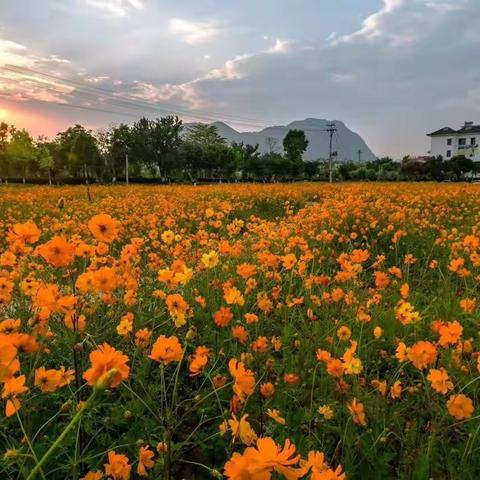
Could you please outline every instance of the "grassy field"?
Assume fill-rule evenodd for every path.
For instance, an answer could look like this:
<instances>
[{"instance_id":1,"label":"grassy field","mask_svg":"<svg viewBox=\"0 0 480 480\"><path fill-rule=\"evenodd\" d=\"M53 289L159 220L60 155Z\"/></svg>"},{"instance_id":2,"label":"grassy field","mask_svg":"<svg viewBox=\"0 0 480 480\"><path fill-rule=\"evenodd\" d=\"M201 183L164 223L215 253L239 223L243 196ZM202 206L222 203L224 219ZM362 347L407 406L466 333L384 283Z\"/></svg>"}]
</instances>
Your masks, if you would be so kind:
<instances>
[{"instance_id":1,"label":"grassy field","mask_svg":"<svg viewBox=\"0 0 480 480\"><path fill-rule=\"evenodd\" d=\"M130 478L177 479L228 478L238 480L279 478L324 480L347 479L475 479L480 477L479 355L480 187L466 184L360 184L226 185L195 187L63 187L0 187L0 321L0 479L126 479Z\"/></svg>"}]
</instances>

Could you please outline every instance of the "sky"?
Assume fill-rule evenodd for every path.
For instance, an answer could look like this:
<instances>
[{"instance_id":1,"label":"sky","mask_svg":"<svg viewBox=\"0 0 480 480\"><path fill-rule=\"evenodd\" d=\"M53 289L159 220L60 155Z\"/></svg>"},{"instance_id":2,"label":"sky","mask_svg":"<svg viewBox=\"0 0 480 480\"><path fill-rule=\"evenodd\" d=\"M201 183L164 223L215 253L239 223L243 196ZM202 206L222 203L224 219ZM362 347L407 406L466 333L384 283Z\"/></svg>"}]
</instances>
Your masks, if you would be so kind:
<instances>
[{"instance_id":1,"label":"sky","mask_svg":"<svg viewBox=\"0 0 480 480\"><path fill-rule=\"evenodd\" d=\"M177 112L185 121L224 121L239 130L258 130L269 125L280 125L310 117L341 121L361 135L376 154L399 158L406 154L425 154L430 146L426 133L445 126L460 127L464 121L480 122L480 0L83 0L0 0L0 120L26 128L34 135L54 136L69 126L78 123L94 129L124 122L131 123L142 116L155 117Z\"/></svg>"}]
</instances>

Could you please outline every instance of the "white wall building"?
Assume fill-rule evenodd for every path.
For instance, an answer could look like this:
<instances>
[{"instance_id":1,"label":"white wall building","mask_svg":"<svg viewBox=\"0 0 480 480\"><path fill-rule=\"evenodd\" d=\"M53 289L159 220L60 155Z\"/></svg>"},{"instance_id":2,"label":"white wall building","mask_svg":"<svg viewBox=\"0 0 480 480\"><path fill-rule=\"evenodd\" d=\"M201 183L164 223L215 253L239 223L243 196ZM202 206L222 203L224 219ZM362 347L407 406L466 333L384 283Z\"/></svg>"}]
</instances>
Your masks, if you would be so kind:
<instances>
[{"instance_id":1,"label":"white wall building","mask_svg":"<svg viewBox=\"0 0 480 480\"><path fill-rule=\"evenodd\" d=\"M431 140L430 156L442 156L445 161L456 155L464 155L468 158L470 158L475 162L480 162L480 125L474 125L473 122L465 122L464 126L457 130L447 127L441 129L428 134Z\"/></svg>"}]
</instances>

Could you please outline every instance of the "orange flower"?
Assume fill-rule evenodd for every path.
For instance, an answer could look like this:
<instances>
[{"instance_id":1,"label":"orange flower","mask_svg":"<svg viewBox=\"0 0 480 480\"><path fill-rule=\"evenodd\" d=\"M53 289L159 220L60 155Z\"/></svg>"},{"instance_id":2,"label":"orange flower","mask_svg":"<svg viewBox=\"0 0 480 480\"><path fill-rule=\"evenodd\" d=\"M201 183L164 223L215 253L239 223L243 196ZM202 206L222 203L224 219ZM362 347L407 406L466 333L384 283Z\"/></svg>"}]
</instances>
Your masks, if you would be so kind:
<instances>
[{"instance_id":1,"label":"orange flower","mask_svg":"<svg viewBox=\"0 0 480 480\"><path fill-rule=\"evenodd\" d=\"M473 403L471 399L463 394L459 394L455 395L451 395L447 403L448 412L458 420L461 420L469 418L472 416L474 409Z\"/></svg>"},{"instance_id":2,"label":"orange flower","mask_svg":"<svg viewBox=\"0 0 480 480\"><path fill-rule=\"evenodd\" d=\"M131 465L129 465L129 461L127 456L122 454L118 454L114 451L110 451L108 454L108 463L104 465L105 469L105 474L111 476L115 480L128 480L130 477Z\"/></svg>"},{"instance_id":3,"label":"orange flower","mask_svg":"<svg viewBox=\"0 0 480 480\"><path fill-rule=\"evenodd\" d=\"M61 372L54 369L46 369L43 366L35 370L35 377L34 384L43 392L52 392L58 389L60 385L61 381Z\"/></svg>"},{"instance_id":4,"label":"orange flower","mask_svg":"<svg viewBox=\"0 0 480 480\"><path fill-rule=\"evenodd\" d=\"M199 346L196 350L192 357L189 367L190 375L193 376L200 374L204 369L207 364L208 360L209 351L210 351L207 347L203 346Z\"/></svg>"},{"instance_id":5,"label":"orange flower","mask_svg":"<svg viewBox=\"0 0 480 480\"><path fill-rule=\"evenodd\" d=\"M232 432L232 441L239 439L244 445L249 446L256 442L257 438L257 434L253 429L247 419L248 418L248 414L243 415L239 421L232 412L232 418L228 420L228 424Z\"/></svg>"},{"instance_id":6,"label":"orange flower","mask_svg":"<svg viewBox=\"0 0 480 480\"><path fill-rule=\"evenodd\" d=\"M212 315L216 324L220 327L226 327L230 322L233 318L233 314L229 308L227 307L222 307Z\"/></svg>"},{"instance_id":7,"label":"orange flower","mask_svg":"<svg viewBox=\"0 0 480 480\"><path fill-rule=\"evenodd\" d=\"M139 449L137 472L138 475L143 477L148 476L147 469L153 468L154 464L153 458L155 454L151 449L150 451L149 445L144 446Z\"/></svg>"},{"instance_id":8,"label":"orange flower","mask_svg":"<svg viewBox=\"0 0 480 480\"><path fill-rule=\"evenodd\" d=\"M234 327L233 326L231 333L232 333L232 337L237 339L240 343L244 344L247 342L249 335L248 336L248 331L242 325L238 325Z\"/></svg>"},{"instance_id":9,"label":"orange flower","mask_svg":"<svg viewBox=\"0 0 480 480\"><path fill-rule=\"evenodd\" d=\"M344 368L344 364L341 360L333 358L327 361L327 373L332 376L335 377L340 377L343 375L345 367Z\"/></svg>"},{"instance_id":10,"label":"orange flower","mask_svg":"<svg viewBox=\"0 0 480 480\"><path fill-rule=\"evenodd\" d=\"M55 267L63 267L72 263L74 259L75 245L72 244L66 241L64 237L54 237L46 243L41 245L37 249L38 253L43 257L45 261Z\"/></svg>"},{"instance_id":11,"label":"orange flower","mask_svg":"<svg viewBox=\"0 0 480 480\"><path fill-rule=\"evenodd\" d=\"M308 455L307 467L311 470L312 474L311 476L311 480L345 480L346 478L345 474L342 471L341 465L338 465L334 471L326 464L324 455L322 452L318 452L310 451Z\"/></svg>"},{"instance_id":12,"label":"orange flower","mask_svg":"<svg viewBox=\"0 0 480 480\"><path fill-rule=\"evenodd\" d=\"M260 392L263 397L268 398L272 398L275 393L275 389L274 385L270 382L265 382L267 383L263 383L260 387Z\"/></svg>"},{"instance_id":13,"label":"orange flower","mask_svg":"<svg viewBox=\"0 0 480 480\"><path fill-rule=\"evenodd\" d=\"M285 373L283 378L286 384L287 383L289 385L296 385L300 382L300 378L297 374L293 373Z\"/></svg>"},{"instance_id":14,"label":"orange flower","mask_svg":"<svg viewBox=\"0 0 480 480\"><path fill-rule=\"evenodd\" d=\"M249 396L253 394L255 387L255 378L253 373L251 370L245 369L244 363L232 358L229 362L229 369L230 373L234 379L233 391L238 397L242 401L244 400L245 396Z\"/></svg>"},{"instance_id":15,"label":"orange flower","mask_svg":"<svg viewBox=\"0 0 480 480\"><path fill-rule=\"evenodd\" d=\"M40 230L34 222L30 221L22 224L18 223L13 226L13 233L20 239L24 242L29 244L33 244L39 240L41 234Z\"/></svg>"},{"instance_id":16,"label":"orange flower","mask_svg":"<svg viewBox=\"0 0 480 480\"><path fill-rule=\"evenodd\" d=\"M363 426L367 426L366 416L364 410L364 405L355 398L347 405L347 407L352 417L352 418L355 423Z\"/></svg>"},{"instance_id":17,"label":"orange flower","mask_svg":"<svg viewBox=\"0 0 480 480\"><path fill-rule=\"evenodd\" d=\"M90 353L89 357L92 366L84 373L83 378L87 381L89 385L93 385L97 382L112 369L116 369L117 371L112 380L111 387L113 388L118 386L122 381L127 379L129 375L129 367L126 365L129 360L128 356L124 355L121 351L117 351L107 343L105 343L96 350Z\"/></svg>"},{"instance_id":18,"label":"orange flower","mask_svg":"<svg viewBox=\"0 0 480 480\"><path fill-rule=\"evenodd\" d=\"M276 472L280 477L284 477L289 480L295 480L304 476L307 471L305 467L295 468L300 460L300 455L295 455L296 448L287 438L283 448L275 443L273 439L269 437L257 439L256 447L247 447L243 454L234 453L230 460L225 464L224 473L227 478L234 480L270 480L272 472Z\"/></svg>"},{"instance_id":19,"label":"orange flower","mask_svg":"<svg viewBox=\"0 0 480 480\"><path fill-rule=\"evenodd\" d=\"M149 358L163 365L166 365L173 362L179 362L182 358L183 354L183 350L181 344L176 336L166 337L162 335L157 338L153 346L151 354L150 353Z\"/></svg>"},{"instance_id":20,"label":"orange flower","mask_svg":"<svg viewBox=\"0 0 480 480\"><path fill-rule=\"evenodd\" d=\"M447 371L443 368L439 369L440 370L434 369L430 369L427 378L431 383L432 388L436 391L440 393L445 395L449 390L453 389L453 383L449 379Z\"/></svg>"},{"instance_id":21,"label":"orange flower","mask_svg":"<svg viewBox=\"0 0 480 480\"><path fill-rule=\"evenodd\" d=\"M412 363L415 367L421 370L435 363L437 356L437 351L435 347L431 342L425 341L419 341L410 348L408 352L408 358Z\"/></svg>"},{"instance_id":22,"label":"orange flower","mask_svg":"<svg viewBox=\"0 0 480 480\"><path fill-rule=\"evenodd\" d=\"M91 218L88 223L88 228L94 237L99 241L107 243L112 243L118 236L120 223L107 214L98 214Z\"/></svg>"},{"instance_id":23,"label":"orange flower","mask_svg":"<svg viewBox=\"0 0 480 480\"><path fill-rule=\"evenodd\" d=\"M439 342L440 345L445 347L451 344L453 345L458 342L463 332L463 328L457 320L453 322L448 322L442 325L439 329L439 333L440 337Z\"/></svg>"}]
</instances>

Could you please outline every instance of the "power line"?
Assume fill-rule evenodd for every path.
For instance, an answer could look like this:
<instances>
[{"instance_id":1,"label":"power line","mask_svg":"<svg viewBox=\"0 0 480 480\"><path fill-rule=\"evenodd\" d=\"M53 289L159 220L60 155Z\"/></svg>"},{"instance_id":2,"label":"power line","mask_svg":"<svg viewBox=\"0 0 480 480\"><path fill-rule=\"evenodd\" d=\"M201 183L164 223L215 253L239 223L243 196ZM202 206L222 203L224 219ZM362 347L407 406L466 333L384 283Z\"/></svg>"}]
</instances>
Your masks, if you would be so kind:
<instances>
[{"instance_id":1,"label":"power line","mask_svg":"<svg viewBox=\"0 0 480 480\"><path fill-rule=\"evenodd\" d=\"M151 103L144 101L120 98L115 90L98 87L89 86L77 80L70 79L33 69L11 65L6 65L2 69L15 73L27 76L32 74L59 82L70 84L75 87L75 94L81 97L90 99L93 97L97 102L99 95L103 101L107 100L110 105L121 108L133 110L149 111L153 113L180 113L197 119L211 121L226 120L238 124L244 124L251 127L266 128L271 126L265 121L256 120L252 123L245 118L232 116L227 114L215 113L197 110L186 109L179 106L162 102ZM320 132L326 130L321 128L302 129L308 132ZM28 78L31 82L44 83L39 80L34 78ZM67 105L60 102L45 102L60 105ZM98 110L110 113L123 114L120 112L110 112L107 110ZM82 108L80 105L70 104L75 108ZM161 108L162 105L170 108ZM88 108L94 110L94 106ZM281 127L280 128L286 129L289 127Z\"/></svg>"}]
</instances>

